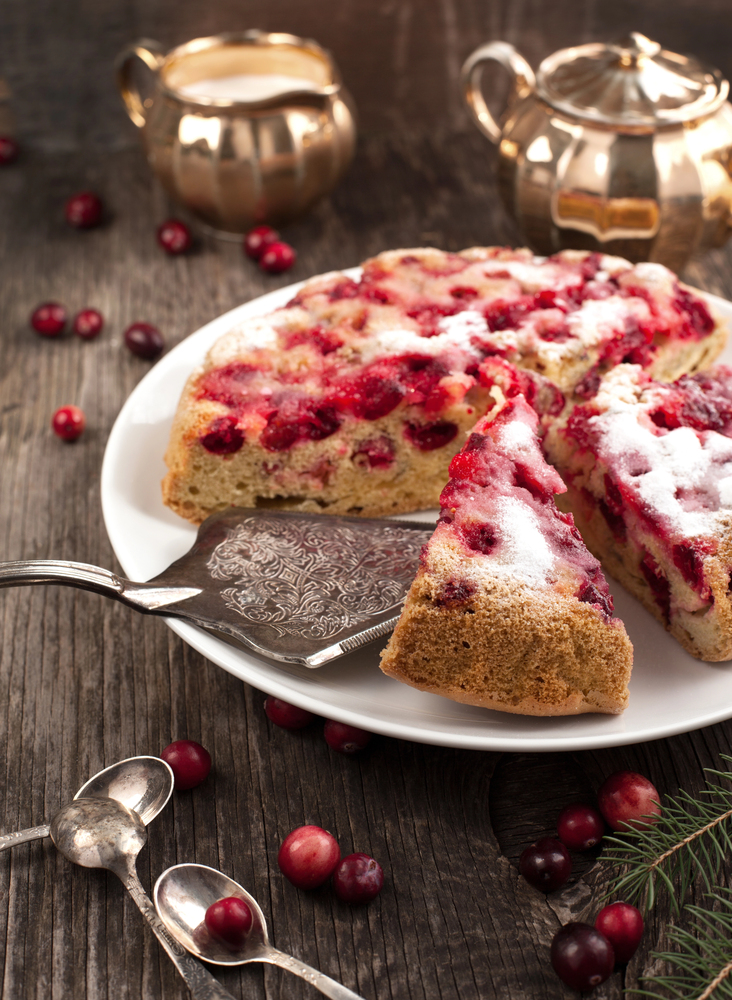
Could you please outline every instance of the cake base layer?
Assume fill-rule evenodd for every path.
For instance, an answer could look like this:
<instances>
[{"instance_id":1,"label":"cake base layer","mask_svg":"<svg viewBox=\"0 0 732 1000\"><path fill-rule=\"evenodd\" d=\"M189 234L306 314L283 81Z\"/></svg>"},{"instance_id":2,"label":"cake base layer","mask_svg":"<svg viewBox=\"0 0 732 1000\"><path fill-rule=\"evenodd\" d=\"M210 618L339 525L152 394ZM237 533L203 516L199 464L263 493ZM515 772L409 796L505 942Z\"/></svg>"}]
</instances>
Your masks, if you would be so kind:
<instances>
[{"instance_id":1,"label":"cake base layer","mask_svg":"<svg viewBox=\"0 0 732 1000\"><path fill-rule=\"evenodd\" d=\"M424 691L433 692L456 701L511 713L550 716L590 713L619 714L628 704L627 686L632 666L632 648L623 629L606 625L591 606L557 595L540 595L507 581L497 581L465 602L449 608L440 605L429 580L421 573L411 588L403 615L382 658L381 669L389 676Z\"/></svg>"}]
</instances>

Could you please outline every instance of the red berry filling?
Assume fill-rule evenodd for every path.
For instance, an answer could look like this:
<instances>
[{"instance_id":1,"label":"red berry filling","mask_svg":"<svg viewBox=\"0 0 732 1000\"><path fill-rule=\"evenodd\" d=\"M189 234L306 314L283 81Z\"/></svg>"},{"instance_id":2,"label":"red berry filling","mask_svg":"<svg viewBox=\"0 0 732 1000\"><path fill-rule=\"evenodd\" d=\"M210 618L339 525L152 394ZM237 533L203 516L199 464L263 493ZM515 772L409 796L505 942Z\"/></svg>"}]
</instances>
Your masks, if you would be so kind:
<instances>
[{"instance_id":1,"label":"red berry filling","mask_svg":"<svg viewBox=\"0 0 732 1000\"><path fill-rule=\"evenodd\" d=\"M409 423L405 426L404 433L407 440L420 451L431 451L443 447L451 442L457 435L459 428L455 423L447 421L440 421L432 423L424 424Z\"/></svg>"},{"instance_id":2,"label":"red berry filling","mask_svg":"<svg viewBox=\"0 0 732 1000\"><path fill-rule=\"evenodd\" d=\"M354 463L360 466L366 465L373 469L387 469L393 464L395 457L395 443L384 434L376 438L371 438L361 442L352 455Z\"/></svg>"},{"instance_id":3,"label":"red berry filling","mask_svg":"<svg viewBox=\"0 0 732 1000\"><path fill-rule=\"evenodd\" d=\"M223 455L235 453L241 448L244 442L244 434L237 426L235 421L229 417L221 417L213 421L206 433L200 437L201 444L209 453Z\"/></svg>"},{"instance_id":4,"label":"red berry filling","mask_svg":"<svg viewBox=\"0 0 732 1000\"><path fill-rule=\"evenodd\" d=\"M579 578L574 597L592 605L607 619L613 616L612 600L598 562L586 549L570 515L559 512L553 502L553 493L564 492L565 486L555 471L543 458L536 435L538 417L520 395L508 400L494 418L487 417L480 421L461 452L451 461L449 481L440 498L442 511L437 529L449 531L459 538L471 554L507 560L508 565L514 565L513 552L527 530L537 533L537 542L547 549L542 557L550 563L555 559L573 568ZM524 553L523 559L533 563L533 554Z\"/></svg>"}]
</instances>

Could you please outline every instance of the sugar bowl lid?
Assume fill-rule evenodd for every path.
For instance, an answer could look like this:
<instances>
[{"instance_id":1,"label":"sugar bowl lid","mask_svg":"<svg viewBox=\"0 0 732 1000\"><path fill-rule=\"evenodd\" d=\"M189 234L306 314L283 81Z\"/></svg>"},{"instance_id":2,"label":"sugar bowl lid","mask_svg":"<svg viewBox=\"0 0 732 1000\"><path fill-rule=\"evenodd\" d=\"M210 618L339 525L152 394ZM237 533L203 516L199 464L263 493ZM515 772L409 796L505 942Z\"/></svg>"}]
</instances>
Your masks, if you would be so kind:
<instances>
[{"instance_id":1,"label":"sugar bowl lid","mask_svg":"<svg viewBox=\"0 0 732 1000\"><path fill-rule=\"evenodd\" d=\"M704 66L695 59L662 49L660 44L634 31L625 39L612 44L593 43L561 50L546 58L537 71L537 91L540 97L558 111L570 116L608 126L642 132L693 120L714 112L727 98L729 85L718 70Z\"/></svg>"}]
</instances>

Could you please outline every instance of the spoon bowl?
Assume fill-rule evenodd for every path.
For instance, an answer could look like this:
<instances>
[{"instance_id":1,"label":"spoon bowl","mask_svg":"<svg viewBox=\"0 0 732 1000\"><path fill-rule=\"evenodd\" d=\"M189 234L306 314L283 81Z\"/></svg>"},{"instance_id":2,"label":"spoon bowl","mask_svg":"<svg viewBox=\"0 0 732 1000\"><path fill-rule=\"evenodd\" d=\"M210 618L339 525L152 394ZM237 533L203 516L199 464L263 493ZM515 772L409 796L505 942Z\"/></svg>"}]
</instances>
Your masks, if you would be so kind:
<instances>
[{"instance_id":1,"label":"spoon bowl","mask_svg":"<svg viewBox=\"0 0 732 1000\"><path fill-rule=\"evenodd\" d=\"M154 887L153 896L158 916L172 937L191 953L212 964L229 966L260 962L276 965L298 975L333 1000L364 1000L360 996L336 981L294 957L278 950L270 945L264 916L256 901L241 885L217 870L204 865L190 863L173 866L161 874ZM251 930L241 947L229 946L210 933L205 923L205 913L209 906L219 899L236 896L250 906L253 920Z\"/></svg>"},{"instance_id":2,"label":"spoon bowl","mask_svg":"<svg viewBox=\"0 0 732 1000\"><path fill-rule=\"evenodd\" d=\"M266 922L261 909L254 898L236 882L218 870L199 864L188 863L170 867L159 877L154 888L153 897L158 914L170 931L185 948L200 958L213 964L231 966L258 960L261 952L269 946ZM220 899L233 896L244 900L252 910L253 923L246 940L240 948L234 948L219 940L208 931L204 919L207 908Z\"/></svg>"},{"instance_id":3,"label":"spoon bowl","mask_svg":"<svg viewBox=\"0 0 732 1000\"><path fill-rule=\"evenodd\" d=\"M158 916L137 875L136 859L147 840L147 829L139 814L115 798L103 797L78 797L58 812L50 824L50 834L56 847L68 860L83 867L108 869L118 876L181 974L195 1000L233 1000L231 994L171 936Z\"/></svg>"},{"instance_id":4,"label":"spoon bowl","mask_svg":"<svg viewBox=\"0 0 732 1000\"><path fill-rule=\"evenodd\" d=\"M102 770L89 779L76 794L75 798L96 798L117 800L138 814L145 825L152 821L167 804L174 788L174 775L169 765L161 759L149 756L138 756L125 759ZM0 835L0 852L11 847L49 836L50 828L47 824L7 834Z\"/></svg>"},{"instance_id":5,"label":"spoon bowl","mask_svg":"<svg viewBox=\"0 0 732 1000\"><path fill-rule=\"evenodd\" d=\"M174 777L170 766L160 758L149 756L136 756L115 763L94 775L79 790L73 798L110 798L120 802L139 815L145 827L158 815L169 801L174 787Z\"/></svg>"}]
</instances>

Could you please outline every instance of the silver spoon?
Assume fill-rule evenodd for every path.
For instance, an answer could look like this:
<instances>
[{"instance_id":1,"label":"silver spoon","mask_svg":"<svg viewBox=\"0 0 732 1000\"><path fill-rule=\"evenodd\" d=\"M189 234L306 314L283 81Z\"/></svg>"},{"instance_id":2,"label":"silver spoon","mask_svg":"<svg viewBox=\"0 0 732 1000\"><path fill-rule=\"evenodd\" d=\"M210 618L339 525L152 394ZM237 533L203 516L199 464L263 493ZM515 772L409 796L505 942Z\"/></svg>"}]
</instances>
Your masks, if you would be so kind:
<instances>
[{"instance_id":1,"label":"silver spoon","mask_svg":"<svg viewBox=\"0 0 732 1000\"><path fill-rule=\"evenodd\" d=\"M153 896L158 915L169 931L186 949L205 961L219 965L231 966L255 962L264 962L284 968L304 979L332 1000L364 1000L359 996L336 981L297 959L270 946L264 915L254 898L236 882L217 870L203 865L188 863L170 867L159 877L154 887ZM205 912L213 902L233 895L245 901L251 909L253 917L252 929L240 949L232 950L209 933L204 921Z\"/></svg>"},{"instance_id":2,"label":"silver spoon","mask_svg":"<svg viewBox=\"0 0 732 1000\"><path fill-rule=\"evenodd\" d=\"M122 802L139 815L146 826L160 813L170 799L174 785L174 777L170 766L160 758L149 756L136 756L117 762L94 775L79 789L74 798L87 797L112 798ZM0 852L13 846L50 836L50 825L44 825L0 836Z\"/></svg>"},{"instance_id":3,"label":"silver spoon","mask_svg":"<svg viewBox=\"0 0 732 1000\"><path fill-rule=\"evenodd\" d=\"M110 798L77 798L58 813L51 822L50 835L58 850L69 860L84 867L108 869L119 877L176 967L196 1000L233 1000L232 995L194 958L187 952L169 932L158 916L137 875L136 859L147 839L147 831L139 815L117 800Z\"/></svg>"}]
</instances>

